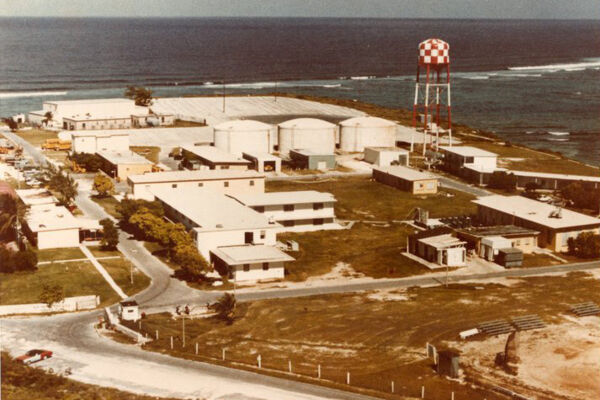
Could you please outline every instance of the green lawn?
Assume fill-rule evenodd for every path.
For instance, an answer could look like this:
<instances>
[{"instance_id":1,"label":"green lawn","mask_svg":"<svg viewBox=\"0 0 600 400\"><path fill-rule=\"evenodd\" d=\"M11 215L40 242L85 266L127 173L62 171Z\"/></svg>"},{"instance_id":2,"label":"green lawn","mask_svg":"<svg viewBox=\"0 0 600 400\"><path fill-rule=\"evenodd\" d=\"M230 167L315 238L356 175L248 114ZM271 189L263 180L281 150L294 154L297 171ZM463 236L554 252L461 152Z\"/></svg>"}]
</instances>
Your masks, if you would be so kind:
<instances>
[{"instance_id":1,"label":"green lawn","mask_svg":"<svg viewBox=\"0 0 600 400\"><path fill-rule=\"evenodd\" d=\"M99 295L102 305L108 305L116 302L120 299L90 262L73 262L69 263L58 263L39 266L36 272L22 272L10 274L0 274L0 304L13 304L38 303L43 283L53 285L57 284L63 287L65 297L88 295Z\"/></svg>"},{"instance_id":2,"label":"green lawn","mask_svg":"<svg viewBox=\"0 0 600 400\"><path fill-rule=\"evenodd\" d=\"M117 205L118 207L119 203L113 196L102 197L95 195L90 197L91 199L99 205L110 215L117 219L120 219L120 214L117 210Z\"/></svg>"},{"instance_id":3,"label":"green lawn","mask_svg":"<svg viewBox=\"0 0 600 400\"><path fill-rule=\"evenodd\" d=\"M130 146L130 150L144 157L155 164L159 162L160 147L152 146Z\"/></svg>"},{"instance_id":4,"label":"green lawn","mask_svg":"<svg viewBox=\"0 0 600 400\"><path fill-rule=\"evenodd\" d=\"M49 261L69 260L76 259L85 259L85 256L78 247L73 247L69 248L46 249L42 250L35 250L38 257L38 262Z\"/></svg>"},{"instance_id":5,"label":"green lawn","mask_svg":"<svg viewBox=\"0 0 600 400\"><path fill-rule=\"evenodd\" d=\"M100 246L86 246L95 257L107 257L118 256L122 256L122 253L118 250L102 250Z\"/></svg>"},{"instance_id":6,"label":"green lawn","mask_svg":"<svg viewBox=\"0 0 600 400\"><path fill-rule=\"evenodd\" d=\"M133 265L129 260L122 258L118 259L98 260L111 276L119 287L129 296L131 296L139 292L145 288L150 284L150 278L133 266L133 285L131 282L130 270Z\"/></svg>"},{"instance_id":7,"label":"green lawn","mask_svg":"<svg viewBox=\"0 0 600 400\"><path fill-rule=\"evenodd\" d=\"M50 131L42 129L33 128L30 130L17 130L15 133L33 145L39 147L48 139L55 139L58 137L58 133L54 131Z\"/></svg>"},{"instance_id":8,"label":"green lawn","mask_svg":"<svg viewBox=\"0 0 600 400\"><path fill-rule=\"evenodd\" d=\"M476 212L476 206L471 202L475 197L464 193L443 188L437 195L417 196L374 181L369 178L344 177L317 181L267 181L266 192L281 191L313 190L333 193L337 200L335 207L336 216L341 219L380 220L404 220L409 219L409 213L419 206L430 211L430 217L434 218L448 216L471 214Z\"/></svg>"},{"instance_id":9,"label":"green lawn","mask_svg":"<svg viewBox=\"0 0 600 400\"><path fill-rule=\"evenodd\" d=\"M297 260L286 264L287 279L294 281L302 281L311 276L321 275L327 273L340 262L347 263L357 272L373 278L390 278L421 274L429 271L424 266L401 255L402 250L406 245L406 237L412 230L405 225L393 224L387 227L379 227L357 222L350 230L334 230L299 233L285 233L277 235L279 241L294 240L299 243L300 251L289 254Z\"/></svg>"}]
</instances>

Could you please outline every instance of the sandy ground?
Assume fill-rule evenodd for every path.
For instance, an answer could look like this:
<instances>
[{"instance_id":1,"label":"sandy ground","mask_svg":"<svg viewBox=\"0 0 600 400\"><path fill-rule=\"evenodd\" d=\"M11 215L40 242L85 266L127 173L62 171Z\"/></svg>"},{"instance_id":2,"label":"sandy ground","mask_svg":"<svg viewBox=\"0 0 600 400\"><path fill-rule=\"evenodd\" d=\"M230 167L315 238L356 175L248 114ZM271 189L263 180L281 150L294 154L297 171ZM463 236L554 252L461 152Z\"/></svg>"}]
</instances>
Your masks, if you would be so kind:
<instances>
[{"instance_id":1,"label":"sandy ground","mask_svg":"<svg viewBox=\"0 0 600 400\"><path fill-rule=\"evenodd\" d=\"M581 318L565 317L565 322L539 330L522 332L520 338L520 355L521 361L518 365L517 383L514 387L506 382L515 379L494 366L495 353L503 351L507 335L479 341L452 343L461 350L461 363L471 365L486 378L496 381L502 386L510 388L522 394L529 394L546 392L549 396L556 395L575 400L596 400L600 398L600 340L600 317L587 317Z\"/></svg>"}]
</instances>

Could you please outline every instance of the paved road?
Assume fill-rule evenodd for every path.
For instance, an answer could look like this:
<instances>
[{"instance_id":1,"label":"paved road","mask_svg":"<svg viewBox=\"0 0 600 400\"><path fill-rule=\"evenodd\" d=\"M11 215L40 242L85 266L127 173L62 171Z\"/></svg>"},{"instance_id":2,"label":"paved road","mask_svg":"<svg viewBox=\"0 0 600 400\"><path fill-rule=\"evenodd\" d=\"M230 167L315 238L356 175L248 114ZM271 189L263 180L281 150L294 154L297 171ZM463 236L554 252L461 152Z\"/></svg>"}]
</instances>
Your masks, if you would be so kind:
<instances>
[{"instance_id":1,"label":"paved road","mask_svg":"<svg viewBox=\"0 0 600 400\"><path fill-rule=\"evenodd\" d=\"M444 176L438 175L439 181L444 188L448 188L464 192L479 197L492 195L492 193L484 189L455 180Z\"/></svg>"}]
</instances>

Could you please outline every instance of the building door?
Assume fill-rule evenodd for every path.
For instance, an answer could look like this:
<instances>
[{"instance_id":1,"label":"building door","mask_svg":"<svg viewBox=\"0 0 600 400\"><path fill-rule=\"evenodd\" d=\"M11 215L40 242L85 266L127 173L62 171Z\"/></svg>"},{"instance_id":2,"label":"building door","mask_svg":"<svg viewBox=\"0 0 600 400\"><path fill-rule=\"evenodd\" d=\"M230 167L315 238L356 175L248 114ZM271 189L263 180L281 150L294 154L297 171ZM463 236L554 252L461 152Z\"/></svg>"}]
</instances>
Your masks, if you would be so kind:
<instances>
[{"instance_id":1,"label":"building door","mask_svg":"<svg viewBox=\"0 0 600 400\"><path fill-rule=\"evenodd\" d=\"M247 244L252 244L253 242L253 232L245 232L245 241L243 241Z\"/></svg>"}]
</instances>

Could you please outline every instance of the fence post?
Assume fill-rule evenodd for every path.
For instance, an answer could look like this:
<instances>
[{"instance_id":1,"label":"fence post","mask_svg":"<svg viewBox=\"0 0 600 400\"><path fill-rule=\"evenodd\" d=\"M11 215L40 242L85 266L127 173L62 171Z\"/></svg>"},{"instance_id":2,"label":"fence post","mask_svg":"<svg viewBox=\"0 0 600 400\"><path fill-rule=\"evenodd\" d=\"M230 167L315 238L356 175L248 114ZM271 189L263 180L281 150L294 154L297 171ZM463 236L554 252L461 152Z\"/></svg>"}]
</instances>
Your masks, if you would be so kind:
<instances>
[{"instance_id":1,"label":"fence post","mask_svg":"<svg viewBox=\"0 0 600 400\"><path fill-rule=\"evenodd\" d=\"M226 357L226 355L225 357L226 351L224 347L222 350L222 360L225 361Z\"/></svg>"},{"instance_id":2,"label":"fence post","mask_svg":"<svg viewBox=\"0 0 600 400\"><path fill-rule=\"evenodd\" d=\"M395 392L395 388L394 381L391 381L391 393L394 393Z\"/></svg>"},{"instance_id":3,"label":"fence post","mask_svg":"<svg viewBox=\"0 0 600 400\"><path fill-rule=\"evenodd\" d=\"M157 329L155 332L156 341L157 340L159 339L159 333Z\"/></svg>"},{"instance_id":4,"label":"fence post","mask_svg":"<svg viewBox=\"0 0 600 400\"><path fill-rule=\"evenodd\" d=\"M322 365L318 364L317 375L318 379L321 379L321 366Z\"/></svg>"},{"instance_id":5,"label":"fence post","mask_svg":"<svg viewBox=\"0 0 600 400\"><path fill-rule=\"evenodd\" d=\"M346 384L349 385L350 385L350 372L347 372L346 379Z\"/></svg>"},{"instance_id":6,"label":"fence post","mask_svg":"<svg viewBox=\"0 0 600 400\"><path fill-rule=\"evenodd\" d=\"M289 373L292 373L292 363L290 359L288 362L288 367Z\"/></svg>"},{"instance_id":7,"label":"fence post","mask_svg":"<svg viewBox=\"0 0 600 400\"><path fill-rule=\"evenodd\" d=\"M257 358L257 363L259 370L261 367L261 355L259 354Z\"/></svg>"},{"instance_id":8,"label":"fence post","mask_svg":"<svg viewBox=\"0 0 600 400\"><path fill-rule=\"evenodd\" d=\"M196 341L195 346L195 354L198 355L198 344Z\"/></svg>"},{"instance_id":9,"label":"fence post","mask_svg":"<svg viewBox=\"0 0 600 400\"><path fill-rule=\"evenodd\" d=\"M173 348L173 336L171 336L170 339L170 346L172 350Z\"/></svg>"},{"instance_id":10,"label":"fence post","mask_svg":"<svg viewBox=\"0 0 600 400\"><path fill-rule=\"evenodd\" d=\"M424 400L425 396L425 390L424 386L422 386L421 393L421 398L423 398Z\"/></svg>"}]
</instances>

